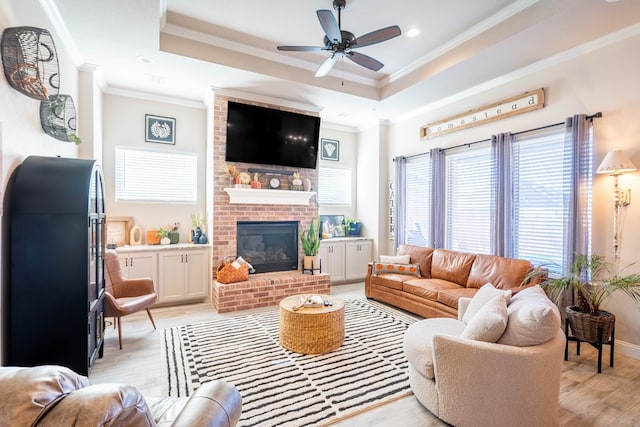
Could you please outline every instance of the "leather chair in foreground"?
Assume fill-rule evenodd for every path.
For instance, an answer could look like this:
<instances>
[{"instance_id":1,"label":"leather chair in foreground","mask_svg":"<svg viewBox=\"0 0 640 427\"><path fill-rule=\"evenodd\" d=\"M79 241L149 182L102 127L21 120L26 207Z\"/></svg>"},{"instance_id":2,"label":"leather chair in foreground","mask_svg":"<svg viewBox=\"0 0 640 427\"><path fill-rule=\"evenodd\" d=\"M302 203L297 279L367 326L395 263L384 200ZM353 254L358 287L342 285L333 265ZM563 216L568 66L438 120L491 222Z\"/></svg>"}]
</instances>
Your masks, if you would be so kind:
<instances>
[{"instance_id":1,"label":"leather chair in foreground","mask_svg":"<svg viewBox=\"0 0 640 427\"><path fill-rule=\"evenodd\" d=\"M121 384L102 384L90 385L88 379L64 367L52 365L29 367L0 367L0 426L23 426L46 427L72 426L95 427L112 426L159 427L234 427L241 416L242 404L241 395L233 385L223 381L214 381L203 384L191 397L170 398L145 398L134 386Z\"/></svg>"},{"instance_id":2,"label":"leather chair in foreground","mask_svg":"<svg viewBox=\"0 0 640 427\"><path fill-rule=\"evenodd\" d=\"M116 252L112 250L107 250L105 256L105 317L113 317L117 324L119 344L119 348L122 349L122 332L121 317L145 309L152 324L155 330L156 326L150 311L149 307L157 301L157 295L154 289L153 279L147 278L135 278L127 279L122 276L121 268L118 256Z\"/></svg>"}]
</instances>

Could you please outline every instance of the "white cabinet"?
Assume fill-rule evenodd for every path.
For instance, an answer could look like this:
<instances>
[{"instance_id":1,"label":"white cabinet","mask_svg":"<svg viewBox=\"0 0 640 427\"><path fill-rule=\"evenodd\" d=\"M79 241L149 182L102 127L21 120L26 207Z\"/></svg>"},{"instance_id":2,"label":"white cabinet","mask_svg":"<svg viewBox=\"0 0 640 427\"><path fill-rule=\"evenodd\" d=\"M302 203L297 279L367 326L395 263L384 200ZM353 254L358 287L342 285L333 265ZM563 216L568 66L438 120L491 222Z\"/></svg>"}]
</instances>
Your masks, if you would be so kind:
<instances>
[{"instance_id":1,"label":"white cabinet","mask_svg":"<svg viewBox=\"0 0 640 427\"><path fill-rule=\"evenodd\" d=\"M144 251L140 252L136 252L118 253L119 260L122 273L125 278L143 278L148 277L153 280L156 292L158 291L157 278L157 257L156 252Z\"/></svg>"},{"instance_id":2,"label":"white cabinet","mask_svg":"<svg viewBox=\"0 0 640 427\"><path fill-rule=\"evenodd\" d=\"M350 241L346 242L345 280L359 280L365 278L368 267L368 263L372 261L372 240L364 240Z\"/></svg>"},{"instance_id":3,"label":"white cabinet","mask_svg":"<svg viewBox=\"0 0 640 427\"><path fill-rule=\"evenodd\" d=\"M319 254L322 260L322 272L331 274L331 282L354 281L361 280L365 278L367 271L368 264L371 260L372 248L373 244L371 239L340 238L322 240L320 245Z\"/></svg>"},{"instance_id":4,"label":"white cabinet","mask_svg":"<svg viewBox=\"0 0 640 427\"><path fill-rule=\"evenodd\" d=\"M332 282L345 281L345 241L340 241L322 240L319 249L319 253L321 260L323 273L329 273Z\"/></svg>"},{"instance_id":5,"label":"white cabinet","mask_svg":"<svg viewBox=\"0 0 640 427\"><path fill-rule=\"evenodd\" d=\"M158 298L157 304L170 304L203 299L208 296L211 278L210 257L210 246L183 244L172 245L137 246L133 249L126 247L117 249L123 275L128 278L150 277L153 281Z\"/></svg>"},{"instance_id":6,"label":"white cabinet","mask_svg":"<svg viewBox=\"0 0 640 427\"><path fill-rule=\"evenodd\" d=\"M159 253L159 302L164 303L204 298L208 294L210 271L209 267L208 250L194 249L189 250L169 251Z\"/></svg>"}]
</instances>

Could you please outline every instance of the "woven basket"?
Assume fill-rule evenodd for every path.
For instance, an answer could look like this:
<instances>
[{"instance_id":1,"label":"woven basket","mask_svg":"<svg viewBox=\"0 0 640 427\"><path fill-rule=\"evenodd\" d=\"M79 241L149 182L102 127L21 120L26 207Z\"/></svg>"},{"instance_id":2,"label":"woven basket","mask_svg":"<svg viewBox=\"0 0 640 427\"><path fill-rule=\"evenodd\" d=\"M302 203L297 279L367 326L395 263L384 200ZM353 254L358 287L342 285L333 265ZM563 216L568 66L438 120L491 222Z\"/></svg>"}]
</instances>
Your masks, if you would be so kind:
<instances>
[{"instance_id":1,"label":"woven basket","mask_svg":"<svg viewBox=\"0 0 640 427\"><path fill-rule=\"evenodd\" d=\"M598 327L602 327L602 338L603 342L609 341L615 322L615 315L607 311L599 310L598 315L594 315L587 313L579 312L577 306L566 307L566 311L573 336L582 341L593 343L598 342Z\"/></svg>"}]
</instances>

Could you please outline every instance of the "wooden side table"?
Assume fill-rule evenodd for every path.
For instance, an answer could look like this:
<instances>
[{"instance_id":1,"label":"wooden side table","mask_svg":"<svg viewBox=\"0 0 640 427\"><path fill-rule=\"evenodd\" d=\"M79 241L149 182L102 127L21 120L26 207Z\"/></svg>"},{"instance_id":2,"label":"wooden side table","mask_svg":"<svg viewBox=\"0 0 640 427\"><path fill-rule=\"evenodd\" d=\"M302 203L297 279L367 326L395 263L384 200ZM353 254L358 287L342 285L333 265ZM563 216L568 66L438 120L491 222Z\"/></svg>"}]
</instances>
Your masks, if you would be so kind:
<instances>
[{"instance_id":1,"label":"wooden side table","mask_svg":"<svg viewBox=\"0 0 640 427\"><path fill-rule=\"evenodd\" d=\"M280 319L279 330L280 342L283 347L294 352L304 354L320 354L330 352L340 347L344 340L344 303L341 299L327 295L321 295L322 298L330 301L333 305L320 307L304 307L294 310L299 307L302 295L296 295L283 299L280 303Z\"/></svg>"},{"instance_id":2,"label":"wooden side table","mask_svg":"<svg viewBox=\"0 0 640 427\"><path fill-rule=\"evenodd\" d=\"M603 341L603 332L601 327L598 327L598 340L594 343L588 342L598 350L597 372L602 373L602 351L604 345L610 345L610 367L614 367L614 351L615 329L615 322L612 328L610 340L608 341ZM580 356L580 345L583 341L573 336L569 335L570 328L568 319L565 319L565 334L566 338L565 353L565 361L568 361L568 349L569 341L573 341L577 342L576 354Z\"/></svg>"}]
</instances>

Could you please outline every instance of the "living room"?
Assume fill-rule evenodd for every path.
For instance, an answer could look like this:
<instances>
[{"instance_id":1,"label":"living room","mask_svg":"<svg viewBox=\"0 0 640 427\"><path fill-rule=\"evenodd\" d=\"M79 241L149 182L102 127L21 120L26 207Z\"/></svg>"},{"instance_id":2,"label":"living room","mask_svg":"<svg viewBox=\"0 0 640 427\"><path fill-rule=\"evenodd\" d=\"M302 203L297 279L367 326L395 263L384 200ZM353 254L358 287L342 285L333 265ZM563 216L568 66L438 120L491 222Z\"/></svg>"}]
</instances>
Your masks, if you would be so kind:
<instances>
[{"instance_id":1,"label":"living room","mask_svg":"<svg viewBox=\"0 0 640 427\"><path fill-rule=\"evenodd\" d=\"M640 108L636 74L640 60L634 53L640 39L638 3L628 0L608 3L603 0L589 0L584 7L587 26L600 28L597 35L585 40L570 32L559 35L558 45L569 46L552 54L540 53L536 61L520 59L517 51L506 51L522 64L496 76L483 74L481 54L463 65L447 67L459 86L450 88L446 83L448 77L434 68L430 72L436 79L430 90L417 89L424 101L408 112L372 123L356 121L351 126L342 121L325 119L319 103L309 103L307 94L285 92L285 79L272 90L260 88L259 79L243 88L210 89L207 99L186 99L176 95L161 95L147 92L138 87L111 87L102 81L99 65L78 61L78 55L50 17L50 11L41 5L59 3L11 0L0 5L0 23L2 27L33 26L50 29L56 42L62 78L62 90L74 97L78 111L78 133L84 142L78 146L55 140L43 133L39 121L39 103L29 99L12 89L4 79L0 85L0 137L3 192L14 169L29 155L95 159L103 165L107 196L107 214L116 217L133 217L146 228L174 222L181 223L181 240L187 242L191 214L195 212L213 213L212 184L226 178L223 170L209 168L209 161L203 158L215 132L212 121L215 96L234 97L261 104L306 111L323 117L319 137L340 141L340 161L319 160L319 168L337 166L353 170L353 203L347 207L319 206L319 214L359 218L363 224L363 234L374 241L372 257L394 253L393 241L389 236L388 183L394 179L394 157L424 153L433 148L446 148L481 140L501 132L519 132L563 121L574 114L603 114L593 122L593 163L595 169L607 152L615 148L623 149L636 165L640 162L636 148L640 127L636 118ZM178 151L198 151L201 159L197 203L188 206L174 205L157 206L131 203L116 203L114 199L113 148L118 145L150 146L144 140L143 118L145 113L176 118ZM420 127L475 109L539 88L544 88L545 108L427 139L420 139ZM613 210L611 177L593 173L592 252L613 256ZM616 315L616 354L640 360L640 327L638 306L629 298L615 295L605 307ZM620 266L638 261L639 243L630 237L639 231L638 203L633 202L624 209L625 220L621 224ZM145 12L158 9L159 2L146 1L125 20L148 19ZM640 181L636 172L620 177L620 185L636 190ZM307 8L310 15L320 8L330 8L330 2L317 2ZM539 39L540 46L556 43L554 39ZM60 10L73 6L68 2L59 2ZM142 318L139 330L149 331ZM97 32L109 32L114 28L96 28ZM331 82L339 86L339 72ZM128 7L122 4L123 16ZM213 266L220 259L211 259ZM157 38L158 34L143 36ZM108 353L118 350L110 347Z\"/></svg>"}]
</instances>

